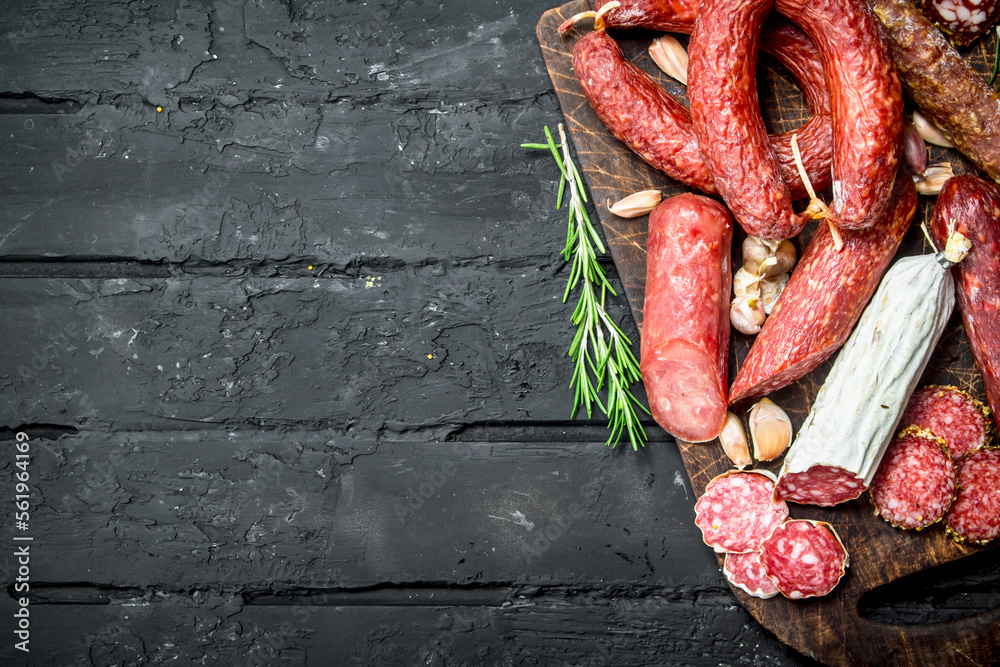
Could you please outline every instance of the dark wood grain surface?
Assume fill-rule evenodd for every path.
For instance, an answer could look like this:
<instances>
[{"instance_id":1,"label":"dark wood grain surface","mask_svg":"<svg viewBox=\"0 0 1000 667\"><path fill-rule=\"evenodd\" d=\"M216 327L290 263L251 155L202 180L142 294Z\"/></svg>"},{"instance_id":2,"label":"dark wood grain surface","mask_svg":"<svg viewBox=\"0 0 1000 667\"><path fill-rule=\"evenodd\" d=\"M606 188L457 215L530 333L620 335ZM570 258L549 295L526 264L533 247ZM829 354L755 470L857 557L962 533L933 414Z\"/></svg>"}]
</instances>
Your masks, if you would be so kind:
<instances>
[{"instance_id":1,"label":"dark wood grain surface","mask_svg":"<svg viewBox=\"0 0 1000 667\"><path fill-rule=\"evenodd\" d=\"M14 0L0 4L0 326L0 546L0 665L562 665L816 665L755 619L731 591L693 523L694 490L674 441L647 420L650 443L643 451L604 448L607 431L600 419L571 418L570 304L563 304L565 212L555 210L558 171L548 155L519 148L564 118L534 28L552 2L284 0ZM1000 607L1000 565L979 558L961 568L866 600L866 618L885 623L947 621ZM15 649L19 567L14 536L30 536L30 654ZM14 525L17 432L30 436L30 522L23 532ZM637 342L638 321L624 296L608 302L613 315ZM623 287L613 261L605 258L615 286Z\"/></svg>"},{"instance_id":2,"label":"dark wood grain surface","mask_svg":"<svg viewBox=\"0 0 1000 667\"><path fill-rule=\"evenodd\" d=\"M1000 616L996 610L976 617L934 625L892 625L873 622L862 615L859 606L863 598L877 588L948 563L980 555L983 549L954 543L939 525L921 532L896 530L874 515L867 496L830 509L793 505L792 516L831 523L844 541L852 560L849 574L833 594L820 600L794 601L780 597L762 601L733 586L734 593L755 618L796 649L829 664L963 664L982 665L1000 662ZM607 203L643 189L659 189L667 196L687 190L637 158L602 125L585 98L572 69L572 49L578 38L593 28L588 18L564 35L556 30L564 20L587 9L587 2L570 2L545 14L538 23L537 34L588 184L637 322L641 328L645 283L645 245L648 217L625 219L609 213ZM985 399L981 381L956 312L923 378L924 383L955 384ZM794 127L808 115L792 84L782 77L780 69L770 66L761 83L772 91L764 96L763 110L772 124ZM732 467L717 441L706 444L680 443L682 457L696 495L702 492L710 480ZM796 428L801 424L833 360L795 384L771 396L791 414ZM653 36L641 32L615 32L625 55L659 79L666 89L683 97L683 88L658 71L645 52ZM731 346L733 375L746 355L753 338L734 332ZM912 254L930 251L916 223L899 253ZM935 150L938 159L950 159L959 173L972 169L958 153ZM928 216L933 200L924 200L918 219ZM780 460L762 467L775 472L780 468ZM741 236L734 241L733 257L738 257Z\"/></svg>"}]
</instances>

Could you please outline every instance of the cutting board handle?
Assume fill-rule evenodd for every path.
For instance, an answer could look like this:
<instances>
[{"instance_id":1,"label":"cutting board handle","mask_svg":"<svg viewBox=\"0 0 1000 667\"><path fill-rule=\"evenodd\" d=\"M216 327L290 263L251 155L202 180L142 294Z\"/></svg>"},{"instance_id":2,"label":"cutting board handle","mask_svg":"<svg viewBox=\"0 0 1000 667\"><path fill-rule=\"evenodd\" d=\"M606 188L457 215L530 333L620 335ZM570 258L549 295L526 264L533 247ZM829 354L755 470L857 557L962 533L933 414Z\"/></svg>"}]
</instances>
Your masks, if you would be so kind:
<instances>
[{"instance_id":1,"label":"cutting board handle","mask_svg":"<svg viewBox=\"0 0 1000 667\"><path fill-rule=\"evenodd\" d=\"M981 655L984 645L997 645L1000 641L1000 607L991 611L971 617L949 622L921 625L892 625L859 618L857 641L880 645L883 649L870 652L879 656L883 664L926 665L937 666L979 664L973 656Z\"/></svg>"}]
</instances>

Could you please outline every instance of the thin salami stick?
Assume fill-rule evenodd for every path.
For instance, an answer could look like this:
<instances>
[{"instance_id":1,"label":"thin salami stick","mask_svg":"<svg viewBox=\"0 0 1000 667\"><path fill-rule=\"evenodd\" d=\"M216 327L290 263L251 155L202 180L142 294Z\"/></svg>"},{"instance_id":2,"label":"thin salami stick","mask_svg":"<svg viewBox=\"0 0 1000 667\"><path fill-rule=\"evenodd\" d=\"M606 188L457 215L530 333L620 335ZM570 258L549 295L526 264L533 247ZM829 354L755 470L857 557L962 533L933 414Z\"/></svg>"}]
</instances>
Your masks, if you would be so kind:
<instances>
[{"instance_id":1,"label":"thin salami stick","mask_svg":"<svg viewBox=\"0 0 1000 667\"><path fill-rule=\"evenodd\" d=\"M641 372L653 418L669 433L688 442L700 442L714 439L721 431L727 415L726 395L729 336L729 294L731 287L730 255L733 229L732 217L720 202L686 192L665 200L650 214L647 247L647 286L641 342Z\"/></svg>"},{"instance_id":2,"label":"thin salami stick","mask_svg":"<svg viewBox=\"0 0 1000 667\"><path fill-rule=\"evenodd\" d=\"M941 248L950 231L957 231L969 239L973 246L964 261L952 268L956 280L958 305L975 360L982 376L988 399L995 419L1000 407L1000 188L977 176L968 174L950 178L945 184L937 200L930 226L933 239Z\"/></svg>"},{"instance_id":3,"label":"thin salami stick","mask_svg":"<svg viewBox=\"0 0 1000 667\"><path fill-rule=\"evenodd\" d=\"M833 222L843 229L866 229L872 225L889 200L900 157L900 140L904 126L901 85L878 20L863 0L776 0L775 9L801 27L815 42L823 59L831 100L834 134Z\"/></svg>"},{"instance_id":4,"label":"thin salami stick","mask_svg":"<svg viewBox=\"0 0 1000 667\"><path fill-rule=\"evenodd\" d=\"M909 174L902 169L897 179L890 206L870 230L842 232L843 248L837 252L828 225L820 224L798 263L771 314L767 319L736 376L730 391L730 403L734 404L767 395L798 380L816 368L836 352L847 339L899 247L917 208L918 198Z\"/></svg>"},{"instance_id":5,"label":"thin salami stick","mask_svg":"<svg viewBox=\"0 0 1000 667\"><path fill-rule=\"evenodd\" d=\"M602 30L595 30L580 39L574 49L573 66L586 96L599 118L612 133L648 164L690 187L709 194L717 193L713 178L706 166L692 128L690 110L661 87L655 79L624 57L616 42ZM829 99L822 76L822 66L808 36L783 21L765 32L767 45L789 69L799 82L813 115L797 132L807 173L817 187L827 187L831 181L830 166L832 162L832 129L829 112ZM773 151L781 157L779 165L782 177L789 186L793 197L800 198L807 194L795 167L791 146L791 132L769 137Z\"/></svg>"},{"instance_id":6,"label":"thin salami stick","mask_svg":"<svg viewBox=\"0 0 1000 667\"><path fill-rule=\"evenodd\" d=\"M1000 180L1000 103L1000 97L958 52L929 20L907 0L870 0L870 4L885 29L891 54L907 92L928 119L933 121L960 151L994 180Z\"/></svg>"},{"instance_id":7,"label":"thin salami stick","mask_svg":"<svg viewBox=\"0 0 1000 667\"><path fill-rule=\"evenodd\" d=\"M775 0L705 0L697 17L689 46L688 93L691 105L692 127L719 192L745 231L751 235L774 240L788 239L798 234L810 218L793 210L791 195L781 176L776 157L772 152L760 111L756 83L757 44L762 26Z\"/></svg>"}]
</instances>

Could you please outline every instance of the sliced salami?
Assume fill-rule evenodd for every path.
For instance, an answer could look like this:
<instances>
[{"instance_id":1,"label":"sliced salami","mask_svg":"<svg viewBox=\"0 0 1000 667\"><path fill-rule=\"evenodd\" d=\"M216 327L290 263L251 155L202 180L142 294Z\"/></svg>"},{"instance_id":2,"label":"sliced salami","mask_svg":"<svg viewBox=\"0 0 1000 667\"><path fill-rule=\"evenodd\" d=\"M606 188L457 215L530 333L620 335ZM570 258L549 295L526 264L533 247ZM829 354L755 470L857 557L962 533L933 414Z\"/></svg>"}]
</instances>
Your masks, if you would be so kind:
<instances>
[{"instance_id":1,"label":"sliced salami","mask_svg":"<svg viewBox=\"0 0 1000 667\"><path fill-rule=\"evenodd\" d=\"M870 496L878 514L891 524L899 528L921 530L942 519L954 500L956 491L956 470L944 440L929 431L910 425L891 442L872 481Z\"/></svg>"},{"instance_id":2,"label":"sliced salami","mask_svg":"<svg viewBox=\"0 0 1000 667\"><path fill-rule=\"evenodd\" d=\"M704 542L718 552L744 553L756 550L771 531L788 517L788 508L784 502L773 500L775 480L771 474L763 471L730 471L713 479L695 505L696 524L702 530Z\"/></svg>"},{"instance_id":3,"label":"sliced salami","mask_svg":"<svg viewBox=\"0 0 1000 667\"><path fill-rule=\"evenodd\" d=\"M957 541L984 545L997 538L1000 533L1000 449L984 448L969 454L959 461L957 479L959 488L957 497L945 519L947 532Z\"/></svg>"},{"instance_id":4,"label":"sliced salami","mask_svg":"<svg viewBox=\"0 0 1000 667\"><path fill-rule=\"evenodd\" d=\"M784 596L794 599L823 596L831 592L837 585L845 573L849 561L846 549L831 525L824 522L804 520L789 520L774 529L771 534L761 545L761 560L767 575Z\"/></svg>"},{"instance_id":5,"label":"sliced salami","mask_svg":"<svg viewBox=\"0 0 1000 667\"><path fill-rule=\"evenodd\" d=\"M913 394L900 421L900 425L914 425L927 430L944 440L953 460L957 460L969 452L983 447L989 440L989 408L969 394L956 387L931 385L920 389Z\"/></svg>"},{"instance_id":6,"label":"sliced salami","mask_svg":"<svg viewBox=\"0 0 1000 667\"><path fill-rule=\"evenodd\" d=\"M761 559L761 551L752 551L743 554L727 553L724 559L723 571L728 581L735 586L745 591L752 596L764 599L771 598L778 594L778 589L765 573Z\"/></svg>"},{"instance_id":7,"label":"sliced salami","mask_svg":"<svg viewBox=\"0 0 1000 667\"><path fill-rule=\"evenodd\" d=\"M776 489L776 498L798 503L822 506L831 506L857 498L867 489L863 479L843 468L818 464L810 467L806 471L782 473Z\"/></svg>"}]
</instances>

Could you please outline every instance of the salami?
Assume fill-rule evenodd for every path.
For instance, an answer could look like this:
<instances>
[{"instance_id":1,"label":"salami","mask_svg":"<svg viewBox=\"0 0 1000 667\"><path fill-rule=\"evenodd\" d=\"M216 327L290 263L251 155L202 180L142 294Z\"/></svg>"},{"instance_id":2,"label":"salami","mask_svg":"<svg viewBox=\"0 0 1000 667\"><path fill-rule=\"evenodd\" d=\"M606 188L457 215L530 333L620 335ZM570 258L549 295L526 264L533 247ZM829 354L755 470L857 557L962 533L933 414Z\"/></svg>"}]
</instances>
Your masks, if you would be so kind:
<instances>
[{"instance_id":1,"label":"salami","mask_svg":"<svg viewBox=\"0 0 1000 667\"><path fill-rule=\"evenodd\" d=\"M744 553L757 550L765 538L788 517L788 508L784 502L773 500L774 478L770 473L758 471L731 471L714 478L707 486L705 492L695 504L696 525L701 529L705 543L720 553Z\"/></svg>"},{"instance_id":2,"label":"salami","mask_svg":"<svg viewBox=\"0 0 1000 667\"><path fill-rule=\"evenodd\" d=\"M996 539L1000 532L1000 449L986 448L971 453L958 462L958 495L946 517L946 530L956 541L984 545Z\"/></svg>"},{"instance_id":3,"label":"salami","mask_svg":"<svg viewBox=\"0 0 1000 667\"><path fill-rule=\"evenodd\" d=\"M897 178L890 205L870 230L842 232L843 248L836 250L829 227L821 223L800 259L771 314L767 319L735 377L730 393L730 403L735 404L766 395L796 381L819 366L843 345L879 283L908 229L918 204L918 198L910 176L902 169Z\"/></svg>"},{"instance_id":4,"label":"salami","mask_svg":"<svg viewBox=\"0 0 1000 667\"><path fill-rule=\"evenodd\" d=\"M650 215L647 245L647 269L640 367L653 418L669 433L690 443L713 440L722 430L728 410L727 387L729 336L729 294L731 287L730 257L733 228L732 217L721 203L692 193L686 193L663 200Z\"/></svg>"},{"instance_id":5,"label":"salami","mask_svg":"<svg viewBox=\"0 0 1000 667\"><path fill-rule=\"evenodd\" d=\"M900 416L919 379L954 307L954 282L946 266L961 259L959 253L951 261L940 254L906 257L899 260L890 268L854 330L834 362L783 462L776 491L776 498L817 505L833 505L859 496L870 483L885 450L893 436Z\"/></svg>"},{"instance_id":6,"label":"salami","mask_svg":"<svg viewBox=\"0 0 1000 667\"><path fill-rule=\"evenodd\" d=\"M918 5L923 14L939 27L958 47L966 47L988 32L1000 17L1000 4L995 0L920 0Z\"/></svg>"},{"instance_id":7,"label":"salami","mask_svg":"<svg viewBox=\"0 0 1000 667\"><path fill-rule=\"evenodd\" d=\"M921 428L909 426L898 435L889 446L872 481L870 496L877 514L895 527L920 530L932 525L942 519L954 500L956 491L956 476L955 467L944 440Z\"/></svg>"},{"instance_id":8,"label":"salami","mask_svg":"<svg viewBox=\"0 0 1000 667\"><path fill-rule=\"evenodd\" d=\"M761 560L766 574L783 595L792 599L799 599L826 595L835 588L845 573L848 566L848 554L843 544L831 525L824 522L801 520L789 520L777 527L761 545Z\"/></svg>"},{"instance_id":9,"label":"salami","mask_svg":"<svg viewBox=\"0 0 1000 667\"><path fill-rule=\"evenodd\" d=\"M728 581L733 585L745 591L751 596L766 599L773 597L779 593L778 589L765 573L761 559L761 551L752 551L744 554L727 553L724 559L723 571Z\"/></svg>"},{"instance_id":10,"label":"salami","mask_svg":"<svg viewBox=\"0 0 1000 667\"><path fill-rule=\"evenodd\" d=\"M688 88L693 130L719 192L747 234L763 238L778 240L791 238L800 232L809 218L793 210L791 195L781 176L776 157L772 152L760 111L756 83L757 41L764 22L775 0L704 0L689 45Z\"/></svg>"},{"instance_id":11,"label":"salami","mask_svg":"<svg viewBox=\"0 0 1000 667\"><path fill-rule=\"evenodd\" d=\"M879 23L864 0L775 0L776 10L797 24L813 39L822 57L831 99L834 152L833 210L835 224L846 229L866 229L872 225L889 200L900 158L900 145L904 124L901 86Z\"/></svg>"},{"instance_id":12,"label":"salami","mask_svg":"<svg viewBox=\"0 0 1000 667\"><path fill-rule=\"evenodd\" d=\"M715 182L706 165L694 134L689 109L662 88L654 78L624 57L616 42L602 30L595 30L581 38L574 47L573 67L589 103L605 126L648 164L690 187L709 194L716 193ZM796 133L806 172L816 188L827 187L831 181L830 166L832 162L832 127L830 122L829 99L822 76L822 65L808 37L787 23L783 23L766 32L768 47L774 50L779 61L787 66L801 86L813 116ZM771 148L778 157L780 173L796 199L806 195L795 165L791 147L791 133L769 136Z\"/></svg>"},{"instance_id":13,"label":"salami","mask_svg":"<svg viewBox=\"0 0 1000 667\"><path fill-rule=\"evenodd\" d=\"M971 66L925 16L907 0L870 0L870 4L884 27L891 54L906 91L927 118L933 121L962 154L995 180L1000 179L1000 131L1000 95L989 86L986 79Z\"/></svg>"},{"instance_id":14,"label":"salami","mask_svg":"<svg viewBox=\"0 0 1000 667\"><path fill-rule=\"evenodd\" d=\"M956 461L969 452L981 448L989 442L988 408L972 396L956 387L931 385L917 390L912 396L900 421L901 425L913 425L927 430L944 440L952 459Z\"/></svg>"},{"instance_id":15,"label":"salami","mask_svg":"<svg viewBox=\"0 0 1000 667\"><path fill-rule=\"evenodd\" d=\"M957 284L957 302L976 363L982 377L988 401L995 421L1000 405L1000 188L978 176L968 174L949 178L937 200L930 225L932 237L942 248L950 230L954 229L970 240L972 247L964 261L951 269Z\"/></svg>"}]
</instances>

